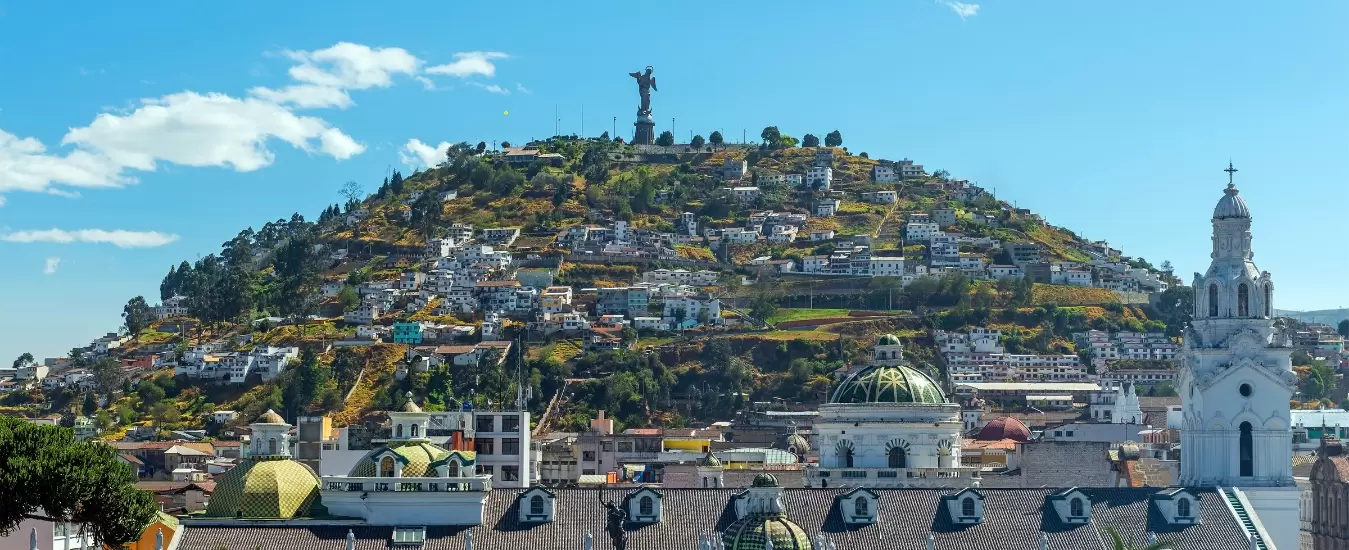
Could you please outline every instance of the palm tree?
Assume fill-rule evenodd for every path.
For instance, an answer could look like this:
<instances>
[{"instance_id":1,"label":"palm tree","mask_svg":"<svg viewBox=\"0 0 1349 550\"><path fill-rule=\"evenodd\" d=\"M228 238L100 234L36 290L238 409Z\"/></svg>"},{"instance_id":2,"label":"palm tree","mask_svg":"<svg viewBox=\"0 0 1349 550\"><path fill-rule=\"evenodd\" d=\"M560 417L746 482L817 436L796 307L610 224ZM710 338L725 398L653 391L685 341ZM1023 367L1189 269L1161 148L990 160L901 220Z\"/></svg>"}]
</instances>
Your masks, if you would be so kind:
<instances>
[{"instance_id":1,"label":"palm tree","mask_svg":"<svg viewBox=\"0 0 1349 550\"><path fill-rule=\"evenodd\" d=\"M1106 530L1113 542L1113 546L1114 550L1176 550L1175 546L1168 542L1156 542L1144 547L1136 547L1126 543L1123 539L1113 527L1107 527Z\"/></svg>"}]
</instances>

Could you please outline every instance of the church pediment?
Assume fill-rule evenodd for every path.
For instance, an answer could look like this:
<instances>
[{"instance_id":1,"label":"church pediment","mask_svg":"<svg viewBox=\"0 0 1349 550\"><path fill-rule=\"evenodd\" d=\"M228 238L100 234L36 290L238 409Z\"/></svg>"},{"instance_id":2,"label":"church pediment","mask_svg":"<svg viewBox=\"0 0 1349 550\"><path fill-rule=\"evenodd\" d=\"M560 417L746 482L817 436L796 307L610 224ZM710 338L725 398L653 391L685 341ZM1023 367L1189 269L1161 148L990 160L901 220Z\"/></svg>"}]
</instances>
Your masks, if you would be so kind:
<instances>
[{"instance_id":1,"label":"church pediment","mask_svg":"<svg viewBox=\"0 0 1349 550\"><path fill-rule=\"evenodd\" d=\"M1296 381L1296 375L1288 371L1281 372L1273 370L1256 359L1248 358L1237 359L1223 368L1205 372L1198 377L1197 384L1203 389L1207 389L1230 377L1237 376L1241 373L1251 373L1268 381L1277 386L1291 387Z\"/></svg>"}]
</instances>

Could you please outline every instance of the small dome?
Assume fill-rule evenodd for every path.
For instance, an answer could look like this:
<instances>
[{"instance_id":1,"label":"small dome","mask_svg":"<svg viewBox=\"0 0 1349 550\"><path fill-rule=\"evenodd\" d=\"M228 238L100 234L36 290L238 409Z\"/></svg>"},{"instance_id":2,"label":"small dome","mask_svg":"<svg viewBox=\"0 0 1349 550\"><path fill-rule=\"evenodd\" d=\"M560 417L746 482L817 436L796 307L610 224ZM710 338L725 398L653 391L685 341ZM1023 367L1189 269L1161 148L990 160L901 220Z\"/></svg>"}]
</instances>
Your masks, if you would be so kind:
<instances>
[{"instance_id":1,"label":"small dome","mask_svg":"<svg viewBox=\"0 0 1349 550\"><path fill-rule=\"evenodd\" d=\"M270 409L256 419L255 423L264 424L286 424L285 420L277 413L274 410Z\"/></svg>"},{"instance_id":2,"label":"small dome","mask_svg":"<svg viewBox=\"0 0 1349 550\"><path fill-rule=\"evenodd\" d=\"M1025 442L1030 439L1031 433L1024 423L1012 417L1004 416L991 421L982 428L975 439L979 441L997 441L1008 439Z\"/></svg>"},{"instance_id":3,"label":"small dome","mask_svg":"<svg viewBox=\"0 0 1349 550\"><path fill-rule=\"evenodd\" d=\"M720 468L724 464L709 450L706 454L697 461L697 466L702 467L711 467Z\"/></svg>"},{"instance_id":4,"label":"small dome","mask_svg":"<svg viewBox=\"0 0 1349 550\"><path fill-rule=\"evenodd\" d=\"M899 338L893 334L885 334L878 337L876 344L878 346L897 346L902 344Z\"/></svg>"},{"instance_id":5,"label":"small dome","mask_svg":"<svg viewBox=\"0 0 1349 550\"><path fill-rule=\"evenodd\" d=\"M797 433L793 433L787 437L786 442L789 450L793 450L798 454L807 454L810 450L810 446L808 440L803 436Z\"/></svg>"},{"instance_id":6,"label":"small dome","mask_svg":"<svg viewBox=\"0 0 1349 550\"><path fill-rule=\"evenodd\" d=\"M413 400L409 399L404 404L401 409L402 412L413 413L419 413L424 412Z\"/></svg>"},{"instance_id":7,"label":"small dome","mask_svg":"<svg viewBox=\"0 0 1349 550\"><path fill-rule=\"evenodd\" d=\"M392 441L387 444L372 450L358 460L349 473L349 477L377 477L379 472L376 456L382 455L391 449L402 470L402 477L436 477L435 467L452 458L458 461L461 467L475 466L476 454L470 451L449 451L440 446L423 441Z\"/></svg>"},{"instance_id":8,"label":"small dome","mask_svg":"<svg viewBox=\"0 0 1349 550\"><path fill-rule=\"evenodd\" d=\"M942 404L947 403L946 398L936 382L926 374L906 365L874 365L865 368L852 375L838 387L831 398L829 403L849 403Z\"/></svg>"},{"instance_id":9,"label":"small dome","mask_svg":"<svg viewBox=\"0 0 1349 550\"><path fill-rule=\"evenodd\" d=\"M752 482L752 487L778 487L780 486L776 477L770 473L765 472L756 475Z\"/></svg>"},{"instance_id":10,"label":"small dome","mask_svg":"<svg viewBox=\"0 0 1349 550\"><path fill-rule=\"evenodd\" d=\"M1215 208L1213 216L1215 220L1219 219L1242 218L1250 218L1250 214L1247 206L1243 199L1239 196L1239 191L1234 184L1229 183L1227 187L1224 191L1224 195L1218 202Z\"/></svg>"},{"instance_id":11,"label":"small dome","mask_svg":"<svg viewBox=\"0 0 1349 550\"><path fill-rule=\"evenodd\" d=\"M318 498L320 487L320 481L311 468L294 460L284 459L277 460L252 458L225 472L218 480L204 515L208 517L285 519L306 516Z\"/></svg>"},{"instance_id":12,"label":"small dome","mask_svg":"<svg viewBox=\"0 0 1349 550\"><path fill-rule=\"evenodd\" d=\"M773 550L811 550L813 546L807 533L798 525L791 521L783 514L749 514L733 523L723 532L722 539L727 550L761 550L767 547L765 541L771 539Z\"/></svg>"}]
</instances>

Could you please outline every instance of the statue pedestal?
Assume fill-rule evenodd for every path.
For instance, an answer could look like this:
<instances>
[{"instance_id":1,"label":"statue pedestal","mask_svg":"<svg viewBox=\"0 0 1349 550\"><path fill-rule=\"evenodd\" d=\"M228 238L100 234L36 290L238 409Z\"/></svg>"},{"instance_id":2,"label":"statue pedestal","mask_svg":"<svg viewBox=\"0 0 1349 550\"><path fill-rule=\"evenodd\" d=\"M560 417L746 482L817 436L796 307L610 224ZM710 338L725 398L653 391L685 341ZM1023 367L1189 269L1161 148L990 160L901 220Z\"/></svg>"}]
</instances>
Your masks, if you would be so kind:
<instances>
[{"instance_id":1,"label":"statue pedestal","mask_svg":"<svg viewBox=\"0 0 1349 550\"><path fill-rule=\"evenodd\" d=\"M634 125L635 129L633 138L631 143L636 144L653 145L655 140L654 128L655 124L649 113L644 115L639 115Z\"/></svg>"}]
</instances>

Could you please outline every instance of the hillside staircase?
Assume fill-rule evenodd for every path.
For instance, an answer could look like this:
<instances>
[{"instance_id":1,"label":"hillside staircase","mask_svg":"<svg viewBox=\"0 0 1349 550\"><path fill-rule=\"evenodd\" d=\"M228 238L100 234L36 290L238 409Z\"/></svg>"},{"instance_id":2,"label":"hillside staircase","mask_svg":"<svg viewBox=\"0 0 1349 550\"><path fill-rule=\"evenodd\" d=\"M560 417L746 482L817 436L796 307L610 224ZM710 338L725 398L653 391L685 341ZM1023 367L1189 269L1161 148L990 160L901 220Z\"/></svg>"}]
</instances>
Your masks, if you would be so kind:
<instances>
[{"instance_id":1,"label":"hillside staircase","mask_svg":"<svg viewBox=\"0 0 1349 550\"><path fill-rule=\"evenodd\" d=\"M1266 541L1261 529L1256 524L1244 501L1235 488L1227 488L1217 487L1218 491L1222 496L1229 507L1237 518L1251 543L1250 550L1271 550L1271 546Z\"/></svg>"}]
</instances>

